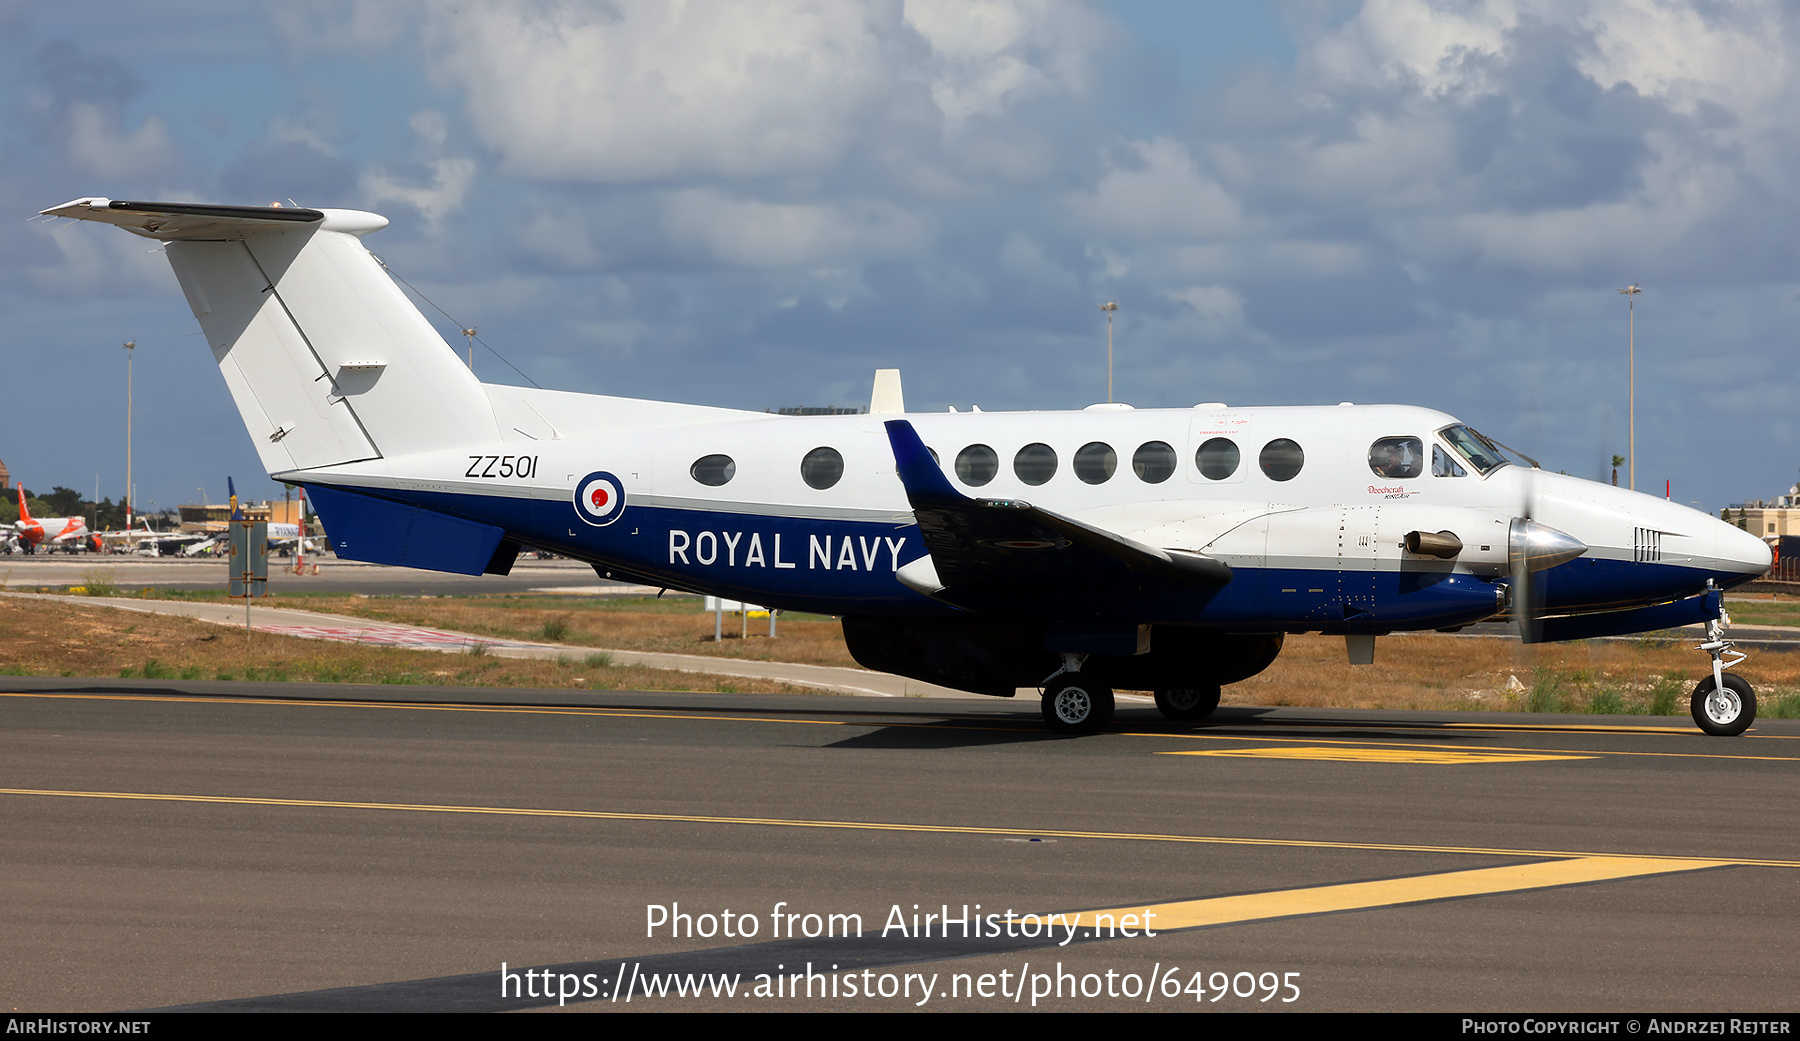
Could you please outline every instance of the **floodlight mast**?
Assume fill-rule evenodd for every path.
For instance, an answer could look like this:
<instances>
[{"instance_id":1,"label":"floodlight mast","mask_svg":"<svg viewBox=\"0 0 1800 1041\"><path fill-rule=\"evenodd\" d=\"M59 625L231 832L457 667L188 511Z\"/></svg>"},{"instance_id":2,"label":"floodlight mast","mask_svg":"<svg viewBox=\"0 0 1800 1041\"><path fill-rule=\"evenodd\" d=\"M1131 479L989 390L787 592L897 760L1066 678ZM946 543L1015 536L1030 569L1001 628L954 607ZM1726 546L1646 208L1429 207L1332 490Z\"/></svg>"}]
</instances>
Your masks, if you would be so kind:
<instances>
[{"instance_id":1,"label":"floodlight mast","mask_svg":"<svg viewBox=\"0 0 1800 1041\"><path fill-rule=\"evenodd\" d=\"M127 341L122 344L127 356L128 375L127 428L127 478L125 494L124 527L127 532L132 528L132 501L134 497L132 441L133 384L132 375L132 361L136 346L135 341ZM96 515L96 526L100 522ZM96 514L99 507L96 503Z\"/></svg>"},{"instance_id":2,"label":"floodlight mast","mask_svg":"<svg viewBox=\"0 0 1800 1041\"><path fill-rule=\"evenodd\" d=\"M1618 291L1628 297L1628 435L1629 489L1635 490L1635 466L1636 462L1635 435L1635 296L1641 292L1639 285L1634 283Z\"/></svg>"},{"instance_id":3,"label":"floodlight mast","mask_svg":"<svg viewBox=\"0 0 1800 1041\"><path fill-rule=\"evenodd\" d=\"M1107 402L1111 403L1115 401L1113 370L1113 314L1119 309L1116 299L1099 306L1107 315Z\"/></svg>"}]
</instances>

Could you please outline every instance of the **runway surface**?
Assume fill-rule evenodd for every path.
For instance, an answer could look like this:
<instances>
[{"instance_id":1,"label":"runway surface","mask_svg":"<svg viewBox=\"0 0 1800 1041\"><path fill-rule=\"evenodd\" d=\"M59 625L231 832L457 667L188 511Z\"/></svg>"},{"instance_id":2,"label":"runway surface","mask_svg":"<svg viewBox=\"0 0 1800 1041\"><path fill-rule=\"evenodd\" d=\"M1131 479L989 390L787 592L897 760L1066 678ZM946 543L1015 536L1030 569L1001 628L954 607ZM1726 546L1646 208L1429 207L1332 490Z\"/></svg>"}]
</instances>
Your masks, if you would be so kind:
<instances>
[{"instance_id":1,"label":"runway surface","mask_svg":"<svg viewBox=\"0 0 1800 1041\"><path fill-rule=\"evenodd\" d=\"M1794 927L1800 923L1800 723L1765 720L1743 739L1711 739L1676 721L1594 725L1595 717L1229 709L1204 726L1168 725L1147 709L1123 708L1114 732L1079 740L1050 737L1029 702L132 682L9 678L0 690L7 753L0 761L0 890L6 906L8 1004L31 1011L167 1008L556 1008L535 992L575 989L568 1010L1045 1009L1792 1011L1800 980ZM970 940L923 917L946 909L992 935ZM720 994L646 997L695 973ZM659 914L695 931L674 936Z\"/></svg>"}]
</instances>

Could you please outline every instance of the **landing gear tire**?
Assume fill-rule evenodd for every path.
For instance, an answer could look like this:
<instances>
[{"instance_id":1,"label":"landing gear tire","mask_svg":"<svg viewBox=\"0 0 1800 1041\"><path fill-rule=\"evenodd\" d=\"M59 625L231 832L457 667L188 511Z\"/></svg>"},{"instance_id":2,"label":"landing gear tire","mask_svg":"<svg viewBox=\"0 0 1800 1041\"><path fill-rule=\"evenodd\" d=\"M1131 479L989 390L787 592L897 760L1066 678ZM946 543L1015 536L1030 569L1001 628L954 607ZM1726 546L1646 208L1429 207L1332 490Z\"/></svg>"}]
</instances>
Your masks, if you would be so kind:
<instances>
[{"instance_id":1,"label":"landing gear tire","mask_svg":"<svg viewBox=\"0 0 1800 1041\"><path fill-rule=\"evenodd\" d=\"M1084 680L1079 673L1058 677L1046 687L1042 703L1042 714L1047 725L1055 732L1068 735L1084 735L1099 732L1110 722L1114 712L1114 697L1110 687Z\"/></svg>"},{"instance_id":2,"label":"landing gear tire","mask_svg":"<svg viewBox=\"0 0 1800 1041\"><path fill-rule=\"evenodd\" d=\"M1696 686L1691 699L1692 717L1701 730L1712 736L1736 736L1742 734L1755 719L1756 703L1752 686L1740 676L1728 672L1723 674L1724 686L1723 691L1715 691L1714 679L1708 675Z\"/></svg>"},{"instance_id":3,"label":"landing gear tire","mask_svg":"<svg viewBox=\"0 0 1800 1041\"><path fill-rule=\"evenodd\" d=\"M1154 692L1155 705L1166 718L1173 720L1194 720L1206 718L1212 714L1220 702L1221 692L1217 684L1203 687L1160 689Z\"/></svg>"}]
</instances>

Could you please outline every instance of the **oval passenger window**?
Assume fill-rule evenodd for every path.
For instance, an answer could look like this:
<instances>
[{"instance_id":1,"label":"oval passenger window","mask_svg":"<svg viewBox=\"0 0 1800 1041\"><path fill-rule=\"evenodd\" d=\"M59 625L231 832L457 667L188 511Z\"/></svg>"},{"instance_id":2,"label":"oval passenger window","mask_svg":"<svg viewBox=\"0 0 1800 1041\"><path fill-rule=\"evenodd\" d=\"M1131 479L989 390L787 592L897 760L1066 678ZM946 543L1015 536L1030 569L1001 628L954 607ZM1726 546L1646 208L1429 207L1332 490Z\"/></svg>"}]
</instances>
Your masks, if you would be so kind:
<instances>
[{"instance_id":1,"label":"oval passenger window","mask_svg":"<svg viewBox=\"0 0 1800 1041\"><path fill-rule=\"evenodd\" d=\"M1419 477L1423 469L1423 444L1421 438L1405 436L1381 438L1371 445L1368 458L1371 471L1381 477L1393 479L1404 479Z\"/></svg>"},{"instance_id":2,"label":"oval passenger window","mask_svg":"<svg viewBox=\"0 0 1800 1041\"><path fill-rule=\"evenodd\" d=\"M809 451L801 462L801 475L806 484L814 489L823 490L833 487L841 478L844 472L844 464L841 454L834 448L823 446Z\"/></svg>"},{"instance_id":3,"label":"oval passenger window","mask_svg":"<svg viewBox=\"0 0 1800 1041\"><path fill-rule=\"evenodd\" d=\"M1286 481L1291 479L1301 471L1304 460L1303 451L1297 443L1289 439L1283 438L1273 440L1267 443L1260 454L1259 463L1264 473L1274 481Z\"/></svg>"},{"instance_id":4,"label":"oval passenger window","mask_svg":"<svg viewBox=\"0 0 1800 1041\"><path fill-rule=\"evenodd\" d=\"M695 481L701 484L714 487L722 486L731 480L735 474L735 463L731 457L721 454L711 454L696 460L690 468L690 474Z\"/></svg>"},{"instance_id":5,"label":"oval passenger window","mask_svg":"<svg viewBox=\"0 0 1800 1041\"><path fill-rule=\"evenodd\" d=\"M1133 455L1133 470L1139 478L1147 483L1155 484L1164 482L1174 473L1177 463L1177 458L1174 449L1166 443L1158 441L1144 443Z\"/></svg>"},{"instance_id":6,"label":"oval passenger window","mask_svg":"<svg viewBox=\"0 0 1800 1041\"><path fill-rule=\"evenodd\" d=\"M1021 482L1031 486L1038 486L1047 483L1055 474L1057 467L1057 457L1055 451L1048 445L1041 443L1034 443L1021 448L1015 456L1013 467L1015 474Z\"/></svg>"},{"instance_id":7,"label":"oval passenger window","mask_svg":"<svg viewBox=\"0 0 1800 1041\"><path fill-rule=\"evenodd\" d=\"M1213 438L1202 444L1196 453L1196 464L1202 475L1211 480L1218 481L1227 479L1236 474L1240 461L1240 452L1234 442L1226 438Z\"/></svg>"},{"instance_id":8,"label":"oval passenger window","mask_svg":"<svg viewBox=\"0 0 1800 1041\"><path fill-rule=\"evenodd\" d=\"M1090 486L1104 483L1115 474L1117 466L1117 455L1112 447L1104 443L1094 442L1085 445L1076 452L1073 461L1073 469L1079 479Z\"/></svg>"},{"instance_id":9,"label":"oval passenger window","mask_svg":"<svg viewBox=\"0 0 1800 1041\"><path fill-rule=\"evenodd\" d=\"M975 444L967 447L958 454L955 464L955 471L959 480L966 485L977 487L984 486L995 477L998 467L998 455L992 448L983 444Z\"/></svg>"}]
</instances>

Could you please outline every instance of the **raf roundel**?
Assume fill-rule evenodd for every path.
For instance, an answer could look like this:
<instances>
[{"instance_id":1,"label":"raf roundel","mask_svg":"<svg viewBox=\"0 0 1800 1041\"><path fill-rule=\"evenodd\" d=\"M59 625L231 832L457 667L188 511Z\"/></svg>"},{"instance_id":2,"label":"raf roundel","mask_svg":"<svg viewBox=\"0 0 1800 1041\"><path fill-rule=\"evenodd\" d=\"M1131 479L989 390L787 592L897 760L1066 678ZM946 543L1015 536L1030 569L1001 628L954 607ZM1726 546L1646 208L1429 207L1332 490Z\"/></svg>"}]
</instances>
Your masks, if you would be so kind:
<instances>
[{"instance_id":1,"label":"raf roundel","mask_svg":"<svg viewBox=\"0 0 1800 1041\"><path fill-rule=\"evenodd\" d=\"M576 512L586 523L596 526L605 526L617 520L622 513L625 505L625 498L621 482L616 476L608 472L601 471L588 474L576 484L574 504Z\"/></svg>"}]
</instances>

